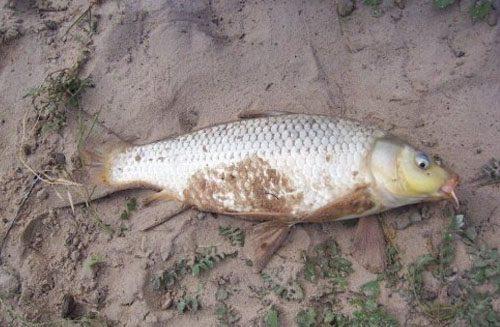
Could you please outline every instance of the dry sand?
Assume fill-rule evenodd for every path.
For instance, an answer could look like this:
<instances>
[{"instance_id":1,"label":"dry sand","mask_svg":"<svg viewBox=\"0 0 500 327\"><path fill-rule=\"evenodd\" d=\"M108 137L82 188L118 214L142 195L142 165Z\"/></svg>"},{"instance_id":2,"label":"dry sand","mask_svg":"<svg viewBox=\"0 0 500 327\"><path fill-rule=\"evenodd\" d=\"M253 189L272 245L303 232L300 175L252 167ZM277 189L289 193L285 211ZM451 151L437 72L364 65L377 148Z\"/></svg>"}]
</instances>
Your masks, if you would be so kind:
<instances>
[{"instance_id":1,"label":"dry sand","mask_svg":"<svg viewBox=\"0 0 500 327\"><path fill-rule=\"evenodd\" d=\"M90 52L80 76L90 76L95 85L81 96L81 108L90 115L99 113L99 122L122 138L143 144L196 128L234 119L243 110L284 110L349 117L388 129L419 147L443 158L463 178L458 193L468 225L482 226L480 235L491 247L499 247L500 194L497 186L478 187L473 181L488 158L500 156L500 28L483 23L472 24L468 12L469 0L440 11L429 1L409 1L403 10L385 1L380 8L383 14L376 18L370 8L358 3L355 11L347 18L338 18L335 1L103 1L92 10L98 25L95 35L88 37L77 27L65 32L89 4L85 1L1 1L0 13L4 43L0 45L0 217L0 229L4 235L34 177L16 157L22 142L22 121L25 116L32 125L35 116L28 98L23 98L29 88L40 84L49 72L73 65L84 48ZM210 214L199 220L196 212L187 212L146 233L139 229L173 208L167 203L134 211L126 222L119 219L128 198L147 196L147 191L120 192L95 203L101 219L116 232L111 238L81 207L51 211L46 198L46 184L38 182L23 208L2 252L3 266L20 279L20 287L3 302L19 313L19 320L45 322L59 319L63 294L73 294L79 313L98 312L99 316L118 325L216 326L215 293L220 283L233 290L229 302L242 318L236 323L242 326L257 325L270 304L277 304L283 326L293 325L297 313L318 291L314 285L305 283L306 298L301 304L269 295L262 301L249 288L262 286L262 278L246 265L241 253L198 279L189 278L181 285L192 292L202 283L201 311L181 315L174 309L164 309L166 297L151 290L151 277L173 264L179 257L191 257L197 247L217 245L222 252L234 249L217 234L219 225L232 225L248 231L253 223ZM300 253L332 237L339 243L344 256L353 262L354 272L349 278L349 291L377 277L364 269L349 255L354 229L339 222L295 227L289 239L267 268L285 282L299 276L303 265ZM450 206L443 203L394 210L383 215L387 230L391 231L405 267L419 256L429 252L429 244L436 246L448 221L446 213ZM53 166L59 152L64 154L69 167L75 154L77 123L75 114L69 114L66 128L61 132L35 137L28 129L24 143L33 148L25 160L36 169ZM403 325L431 325L431 321L398 291L384 288L379 301ZM422 208L429 208L429 218L399 230L394 227ZM461 242L457 242L457 257L452 265L459 272L470 266L470 259ZM92 271L83 264L93 255L100 255L105 262ZM353 308L345 302L340 309L347 313ZM118 237L120 225L127 229Z\"/></svg>"}]
</instances>

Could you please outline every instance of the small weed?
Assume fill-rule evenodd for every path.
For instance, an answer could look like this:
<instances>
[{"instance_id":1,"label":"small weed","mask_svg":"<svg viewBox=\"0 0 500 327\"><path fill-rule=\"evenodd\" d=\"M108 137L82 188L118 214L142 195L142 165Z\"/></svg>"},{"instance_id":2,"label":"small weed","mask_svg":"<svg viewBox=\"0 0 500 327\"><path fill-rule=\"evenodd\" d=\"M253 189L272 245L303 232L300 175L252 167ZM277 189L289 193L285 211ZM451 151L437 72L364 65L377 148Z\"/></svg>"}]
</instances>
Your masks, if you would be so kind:
<instances>
[{"instance_id":1,"label":"small weed","mask_svg":"<svg viewBox=\"0 0 500 327\"><path fill-rule=\"evenodd\" d=\"M468 274L470 278L474 285L482 285L488 282L491 282L495 288L494 293L500 291L500 257L497 249L493 249L483 246L477 249L473 249L471 252L473 259L473 265Z\"/></svg>"},{"instance_id":2,"label":"small weed","mask_svg":"<svg viewBox=\"0 0 500 327\"><path fill-rule=\"evenodd\" d=\"M322 321L324 326L329 326L346 327L351 325L351 324L348 317L340 313L336 313L334 312L330 309L325 309L323 313L323 317Z\"/></svg>"},{"instance_id":3,"label":"small weed","mask_svg":"<svg viewBox=\"0 0 500 327\"><path fill-rule=\"evenodd\" d=\"M77 150L79 151L83 149L88 139L92 133L97 123L98 119L98 114L94 114L92 118L91 124L87 127L84 121L83 116L80 111L79 113L78 118L77 140Z\"/></svg>"},{"instance_id":4,"label":"small weed","mask_svg":"<svg viewBox=\"0 0 500 327\"><path fill-rule=\"evenodd\" d=\"M279 312L276 308L275 306L271 306L271 307L266 313L264 317L264 323L266 327L279 327Z\"/></svg>"},{"instance_id":5,"label":"small weed","mask_svg":"<svg viewBox=\"0 0 500 327\"><path fill-rule=\"evenodd\" d=\"M455 317L459 310L459 308L457 305L453 305L433 302L434 303L425 303L421 304L424 313L433 320L439 322L443 323L449 321Z\"/></svg>"},{"instance_id":6,"label":"small weed","mask_svg":"<svg viewBox=\"0 0 500 327\"><path fill-rule=\"evenodd\" d=\"M443 9L450 6L454 3L455 3L455 0L434 0L434 2L435 6L439 8L439 9Z\"/></svg>"},{"instance_id":7,"label":"small weed","mask_svg":"<svg viewBox=\"0 0 500 327\"><path fill-rule=\"evenodd\" d=\"M380 5L382 1L383 0L363 0L363 3L368 6L375 7Z\"/></svg>"},{"instance_id":8,"label":"small weed","mask_svg":"<svg viewBox=\"0 0 500 327\"><path fill-rule=\"evenodd\" d=\"M245 239L245 235L243 231L239 228L237 227L225 226L219 226L219 235L220 235L227 238L233 246L237 246L242 247L244 246Z\"/></svg>"},{"instance_id":9,"label":"small weed","mask_svg":"<svg viewBox=\"0 0 500 327\"><path fill-rule=\"evenodd\" d=\"M326 308L320 313L314 308L309 308L302 310L297 314L296 319L298 326L374 326L398 326L397 321L377 304L377 299L380 294L380 289L379 280L374 280L365 284L360 288L361 292L351 299L350 304L356 306L357 310L354 311L351 317L335 312L330 308Z\"/></svg>"},{"instance_id":10,"label":"small weed","mask_svg":"<svg viewBox=\"0 0 500 327\"><path fill-rule=\"evenodd\" d=\"M379 6L382 2L382 0L363 0L364 5L371 7L372 11L372 15L375 17L379 17L383 15L383 13Z\"/></svg>"},{"instance_id":11,"label":"small weed","mask_svg":"<svg viewBox=\"0 0 500 327\"><path fill-rule=\"evenodd\" d=\"M402 266L399 260L399 252L396 246L389 243L386 249L387 263L387 267L384 272L384 276L386 280L388 287L394 287L397 283L399 279L399 273L402 267Z\"/></svg>"},{"instance_id":12,"label":"small weed","mask_svg":"<svg viewBox=\"0 0 500 327\"><path fill-rule=\"evenodd\" d=\"M355 305L359 308L355 312L354 310L352 319L349 322L348 326L397 326L398 324L394 317L385 312L382 307L377 304L377 299L380 293L380 289L379 280L374 280L362 285L360 289L363 294L351 300L351 304Z\"/></svg>"},{"instance_id":13,"label":"small weed","mask_svg":"<svg viewBox=\"0 0 500 327\"><path fill-rule=\"evenodd\" d=\"M327 278L332 284L332 285L342 290L347 287L347 276L353 272L352 265L350 262L341 256L339 247L334 240L329 240L315 247L314 251L315 255L312 256L304 255L304 278L311 282L316 282L318 278Z\"/></svg>"},{"instance_id":14,"label":"small weed","mask_svg":"<svg viewBox=\"0 0 500 327\"><path fill-rule=\"evenodd\" d=\"M91 270L99 265L103 264L105 262L103 257L99 255L92 254L87 260L84 265L88 270Z\"/></svg>"},{"instance_id":15,"label":"small weed","mask_svg":"<svg viewBox=\"0 0 500 327\"><path fill-rule=\"evenodd\" d=\"M132 198L126 202L126 207L123 211L120 216L120 219L124 220L128 220L130 216L133 211L137 210L137 200L134 198Z\"/></svg>"},{"instance_id":16,"label":"small weed","mask_svg":"<svg viewBox=\"0 0 500 327\"><path fill-rule=\"evenodd\" d=\"M110 224L107 224L102 221L99 217L97 217L94 219L98 228L105 232L105 233L109 235L113 235L114 233L114 231Z\"/></svg>"},{"instance_id":17,"label":"small weed","mask_svg":"<svg viewBox=\"0 0 500 327\"><path fill-rule=\"evenodd\" d=\"M198 295L192 296L188 295L184 295L181 299L178 300L176 305L177 309L178 312L182 314L186 312L194 312L198 311L201 307L200 302L198 298Z\"/></svg>"},{"instance_id":18,"label":"small weed","mask_svg":"<svg viewBox=\"0 0 500 327\"><path fill-rule=\"evenodd\" d=\"M38 87L32 89L23 97L30 97L34 109L40 119L44 122L41 129L42 134L51 131L59 131L66 125L66 110L70 108L78 109L80 96L87 88L93 86L92 81L88 78L81 79L78 75L78 67L62 69L51 73L45 78L43 83Z\"/></svg>"},{"instance_id":19,"label":"small weed","mask_svg":"<svg viewBox=\"0 0 500 327\"><path fill-rule=\"evenodd\" d=\"M262 273L261 275L267 288L272 289L274 293L280 297L289 301L301 301L304 297L304 292L302 287L299 282L295 280L287 285L282 285L274 281L270 275L266 273Z\"/></svg>"},{"instance_id":20,"label":"small weed","mask_svg":"<svg viewBox=\"0 0 500 327\"><path fill-rule=\"evenodd\" d=\"M500 263L497 249L492 249L485 246L478 246L474 243L477 237L477 233L473 227L464 228L465 224L463 215L456 215L452 217L451 222L444 234L438 253L434 256L428 254L420 257L408 267L408 281L415 299L425 314L434 321L447 324L455 322L459 319L465 320L469 325L482 326L498 325L500 318L499 313L494 311L492 303L492 296L497 293L500 288ZM422 296L423 282L422 273L434 265L434 271L441 280L440 288L445 285L451 272L449 266L455 256L454 235L461 235L463 240L469 247L469 252L473 258L472 268L464 274L465 279L460 284L460 288L463 295L455 298L451 304L425 300ZM479 293L474 286L490 283L494 288L493 292Z\"/></svg>"},{"instance_id":21,"label":"small weed","mask_svg":"<svg viewBox=\"0 0 500 327\"><path fill-rule=\"evenodd\" d=\"M455 248L453 234L449 229L444 233L441 244L439 246L439 252L436 259L438 264L438 268L437 272L440 278L443 279L448 276L449 276L453 273L450 265L455 257Z\"/></svg>"},{"instance_id":22,"label":"small weed","mask_svg":"<svg viewBox=\"0 0 500 327\"><path fill-rule=\"evenodd\" d=\"M492 158L488 163L482 166L481 170L482 174L480 178L478 179L483 183L480 185L490 185L500 183L500 161L496 159Z\"/></svg>"},{"instance_id":23,"label":"small weed","mask_svg":"<svg viewBox=\"0 0 500 327\"><path fill-rule=\"evenodd\" d=\"M231 307L224 303L220 303L216 308L215 313L219 323L219 326L231 326L241 319L241 316Z\"/></svg>"},{"instance_id":24,"label":"small weed","mask_svg":"<svg viewBox=\"0 0 500 327\"><path fill-rule=\"evenodd\" d=\"M411 288L413 294L416 299L420 299L422 294L423 286L423 278L422 274L427 268L427 267L436 263L436 259L431 255L427 254L427 255L420 256L417 260L408 267L408 281Z\"/></svg>"},{"instance_id":25,"label":"small weed","mask_svg":"<svg viewBox=\"0 0 500 327\"><path fill-rule=\"evenodd\" d=\"M174 284L185 276L189 273L189 268L186 259L182 259L175 263L173 267L164 271L161 275L153 278L153 289L157 291L164 291L170 289Z\"/></svg>"},{"instance_id":26,"label":"small weed","mask_svg":"<svg viewBox=\"0 0 500 327\"><path fill-rule=\"evenodd\" d=\"M485 20L493 9L493 5L492 1L488 0L480 0L473 3L470 9L470 15L473 21L481 21Z\"/></svg>"},{"instance_id":27,"label":"small weed","mask_svg":"<svg viewBox=\"0 0 500 327\"><path fill-rule=\"evenodd\" d=\"M211 246L196 254L194 262L191 269L193 276L199 276L202 272L207 271L213 268L217 262L221 262L228 258L237 256L237 252L229 253L218 253L216 247Z\"/></svg>"},{"instance_id":28,"label":"small weed","mask_svg":"<svg viewBox=\"0 0 500 327\"><path fill-rule=\"evenodd\" d=\"M298 312L296 319L297 325L300 327L312 327L316 326L316 319L318 315L315 309L313 308L307 308L309 309L304 309Z\"/></svg>"},{"instance_id":29,"label":"small weed","mask_svg":"<svg viewBox=\"0 0 500 327\"><path fill-rule=\"evenodd\" d=\"M218 288L215 294L215 297L217 301L224 301L228 299L230 295L230 293L223 287L219 287L221 288Z\"/></svg>"},{"instance_id":30,"label":"small weed","mask_svg":"<svg viewBox=\"0 0 500 327\"><path fill-rule=\"evenodd\" d=\"M460 310L458 310L457 314L459 318L464 319L469 326L500 326L500 313L494 310L493 303L492 305L493 298L490 294L483 294L476 292L474 292L468 296L466 302Z\"/></svg>"},{"instance_id":31,"label":"small weed","mask_svg":"<svg viewBox=\"0 0 500 327\"><path fill-rule=\"evenodd\" d=\"M205 271L207 271L214 267L216 263L226 260L228 258L236 256L238 252L228 253L218 253L216 247L212 246L204 249L203 251L196 253L193 263L188 262L186 259L182 259L173 265L173 267L166 270L158 276L153 277L152 282L152 286L155 291L165 291L171 289L175 284L183 279L186 275L190 274L196 277Z\"/></svg>"}]
</instances>

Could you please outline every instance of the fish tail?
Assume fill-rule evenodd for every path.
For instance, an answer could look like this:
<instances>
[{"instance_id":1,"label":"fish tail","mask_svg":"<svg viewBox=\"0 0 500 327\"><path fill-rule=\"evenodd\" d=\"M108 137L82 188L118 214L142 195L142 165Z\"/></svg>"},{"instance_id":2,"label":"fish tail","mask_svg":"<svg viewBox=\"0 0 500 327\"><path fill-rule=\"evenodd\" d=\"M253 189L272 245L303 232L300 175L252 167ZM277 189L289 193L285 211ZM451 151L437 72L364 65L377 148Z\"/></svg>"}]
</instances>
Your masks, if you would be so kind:
<instances>
[{"instance_id":1,"label":"fish tail","mask_svg":"<svg viewBox=\"0 0 500 327\"><path fill-rule=\"evenodd\" d=\"M90 178L89 182L96 185L101 185L114 187L119 185L113 181L111 174L114 160L118 154L124 151L129 145L124 142L119 142L117 143L110 143L95 147L86 147L80 150L80 156L83 168L86 172L86 175Z\"/></svg>"}]
</instances>

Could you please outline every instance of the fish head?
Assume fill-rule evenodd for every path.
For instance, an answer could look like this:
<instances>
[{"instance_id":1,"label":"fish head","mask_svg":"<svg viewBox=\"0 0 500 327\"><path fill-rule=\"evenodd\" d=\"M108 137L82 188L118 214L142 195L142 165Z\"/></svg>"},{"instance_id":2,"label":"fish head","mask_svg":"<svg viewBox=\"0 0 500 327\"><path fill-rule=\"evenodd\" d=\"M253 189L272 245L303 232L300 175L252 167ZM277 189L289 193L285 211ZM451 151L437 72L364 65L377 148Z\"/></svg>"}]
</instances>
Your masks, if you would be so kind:
<instances>
[{"instance_id":1,"label":"fish head","mask_svg":"<svg viewBox=\"0 0 500 327\"><path fill-rule=\"evenodd\" d=\"M435 201L445 199L453 200L458 208L458 200L455 194L455 189L459 181L458 175L448 168L445 167L425 153L414 148L410 145L394 137L385 137L376 141L371 155L370 164L370 168L376 182L377 187L382 189L383 193L389 200L392 207L407 204L428 201Z\"/></svg>"}]
</instances>

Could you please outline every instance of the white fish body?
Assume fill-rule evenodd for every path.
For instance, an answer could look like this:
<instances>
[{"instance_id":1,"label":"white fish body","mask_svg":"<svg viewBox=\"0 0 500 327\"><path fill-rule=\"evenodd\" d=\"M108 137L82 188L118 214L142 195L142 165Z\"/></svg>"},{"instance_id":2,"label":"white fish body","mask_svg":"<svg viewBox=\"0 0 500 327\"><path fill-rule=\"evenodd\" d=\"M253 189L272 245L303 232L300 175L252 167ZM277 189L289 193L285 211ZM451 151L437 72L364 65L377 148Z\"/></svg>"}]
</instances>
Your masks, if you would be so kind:
<instances>
[{"instance_id":1,"label":"white fish body","mask_svg":"<svg viewBox=\"0 0 500 327\"><path fill-rule=\"evenodd\" d=\"M352 121L313 115L294 114L244 120L207 128L185 135L142 146L133 146L111 154L107 163L107 182L112 185L149 185L164 191L170 197L187 204L195 206L202 210L250 216L267 219L282 219L288 221L318 221L327 219L348 218L369 214L381 210L381 201L375 201L374 189L370 188L374 181L367 162L375 141L385 136L384 132ZM332 211L327 209L340 201L341 206Z\"/></svg>"}]
</instances>

